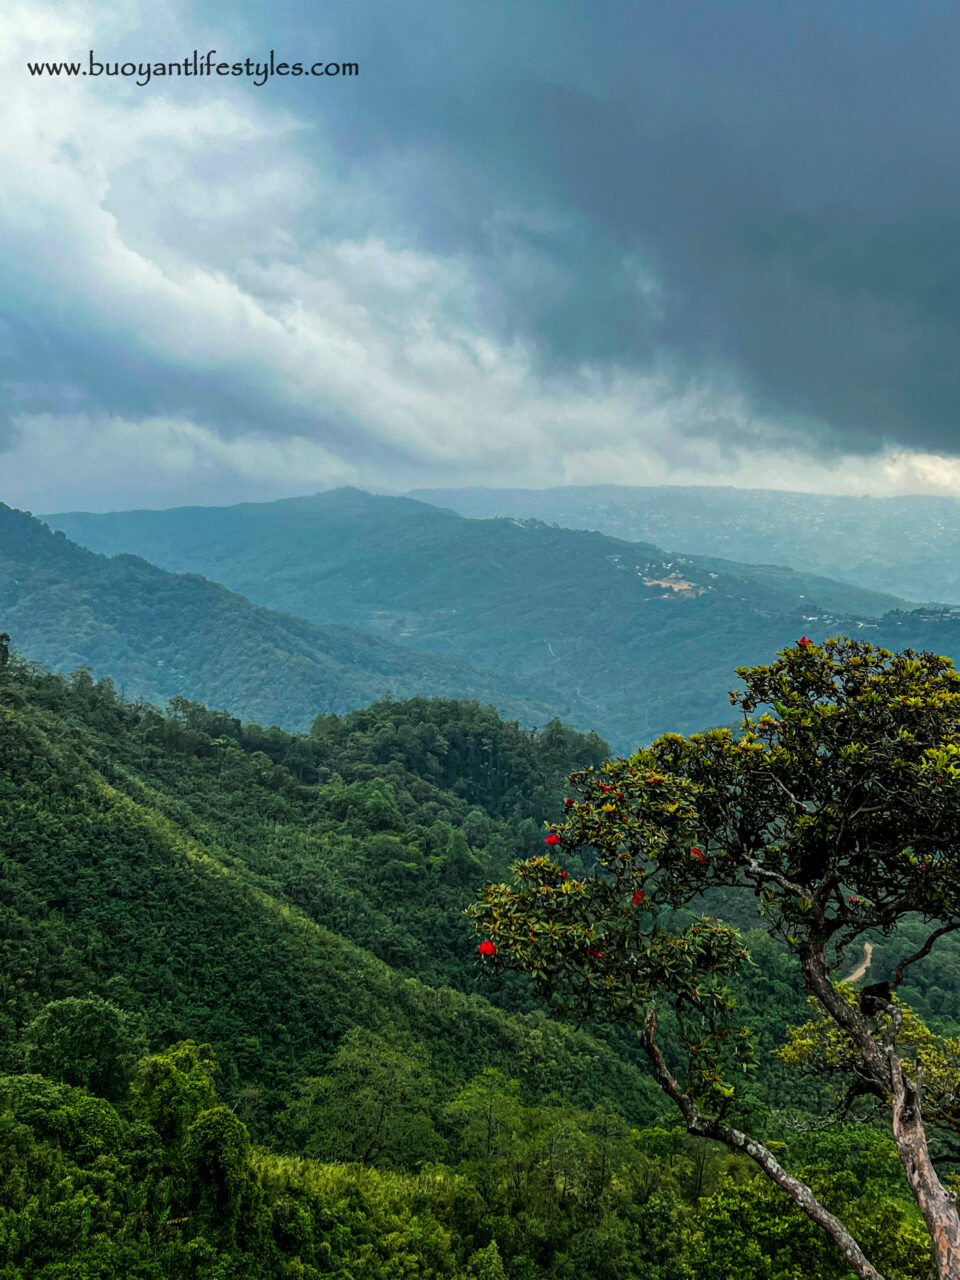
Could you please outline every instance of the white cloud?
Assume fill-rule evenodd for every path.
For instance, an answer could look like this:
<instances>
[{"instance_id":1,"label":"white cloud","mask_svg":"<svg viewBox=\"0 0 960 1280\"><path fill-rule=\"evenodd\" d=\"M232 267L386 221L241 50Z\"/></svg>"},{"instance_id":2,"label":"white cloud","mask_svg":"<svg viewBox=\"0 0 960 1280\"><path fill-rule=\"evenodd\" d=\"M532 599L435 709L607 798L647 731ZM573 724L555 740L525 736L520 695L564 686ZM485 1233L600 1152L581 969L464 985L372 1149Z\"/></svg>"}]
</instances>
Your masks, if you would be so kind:
<instances>
[{"instance_id":1,"label":"white cloud","mask_svg":"<svg viewBox=\"0 0 960 1280\"><path fill-rule=\"evenodd\" d=\"M320 443L300 437L246 433L230 438L190 422L159 418L132 421L117 417L93 419L85 415L40 415L24 419L16 447L4 456L4 499L37 512L89 507L104 508L228 502L259 496L265 485L278 495L289 495L357 481L354 468L326 451Z\"/></svg>"}]
</instances>

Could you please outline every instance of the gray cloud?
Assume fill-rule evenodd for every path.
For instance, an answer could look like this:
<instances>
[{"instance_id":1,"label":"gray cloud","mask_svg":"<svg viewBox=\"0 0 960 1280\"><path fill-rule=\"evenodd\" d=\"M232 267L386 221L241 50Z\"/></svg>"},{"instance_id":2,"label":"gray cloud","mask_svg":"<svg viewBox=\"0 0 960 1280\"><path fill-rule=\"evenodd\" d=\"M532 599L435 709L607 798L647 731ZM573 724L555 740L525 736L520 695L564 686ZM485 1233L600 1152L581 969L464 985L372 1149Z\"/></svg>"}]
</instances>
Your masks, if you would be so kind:
<instances>
[{"instance_id":1,"label":"gray cloud","mask_svg":"<svg viewBox=\"0 0 960 1280\"><path fill-rule=\"evenodd\" d=\"M402 445L381 439L374 427L349 414L338 400L326 405L318 395L309 406L279 394L277 386L264 379L263 367L244 363L241 355L203 367L188 367L172 355L139 347L135 333L123 336L85 329L81 322L58 328L50 326L42 336L26 334L13 346L13 363L21 372L34 371L34 379L10 391L8 413L0 418L0 449L12 446L23 434L14 421L24 415L72 415L180 418L215 430L228 439L253 431L320 439L332 453L351 454L358 463L374 458L386 465L400 465L408 456Z\"/></svg>"},{"instance_id":2,"label":"gray cloud","mask_svg":"<svg viewBox=\"0 0 960 1280\"><path fill-rule=\"evenodd\" d=\"M581 360L670 369L678 384L719 374L734 379L759 412L811 430L811 418L842 447L871 448L890 441L955 452L960 411L960 260L954 248L960 209L960 105L954 52L960 32L960 10L943 4L806 7L722 2L703 5L483 6L472 13L446 4L404 5L371 30L362 5L340 39L366 57L363 90L333 102L338 142L371 165L395 164L398 147L416 158L397 193L411 230L424 246L471 254L486 285L486 314L501 330L533 342L545 367ZM288 6L272 22L295 30L297 6Z\"/></svg>"},{"instance_id":3,"label":"gray cloud","mask_svg":"<svg viewBox=\"0 0 960 1280\"><path fill-rule=\"evenodd\" d=\"M165 57L214 46L228 54L359 60L359 80L272 82L263 88L178 82L175 93L104 86L97 100L65 85L19 84L5 162L20 177L8 193L2 350L6 410L21 434L57 418L130 440L125 424L144 421L144 460L193 424L211 465L247 466L237 485L254 484L253 449L275 472L286 455L263 443L267 437L314 442L361 479L434 484L469 478L560 481L570 472L617 480L628 456L641 483L645 457L679 468L736 472L744 455L790 447L817 459L891 447L960 454L960 260L954 247L960 210L959 115L955 63L960 10L941 3L789 7L732 0L672 4L413 1L407 5L282 3L241 7L229 33L195 29L185 6L143 11L138 28L108 38ZM96 11L60 44L105 41ZM17 446L17 433L0 425L0 450Z\"/></svg>"}]
</instances>

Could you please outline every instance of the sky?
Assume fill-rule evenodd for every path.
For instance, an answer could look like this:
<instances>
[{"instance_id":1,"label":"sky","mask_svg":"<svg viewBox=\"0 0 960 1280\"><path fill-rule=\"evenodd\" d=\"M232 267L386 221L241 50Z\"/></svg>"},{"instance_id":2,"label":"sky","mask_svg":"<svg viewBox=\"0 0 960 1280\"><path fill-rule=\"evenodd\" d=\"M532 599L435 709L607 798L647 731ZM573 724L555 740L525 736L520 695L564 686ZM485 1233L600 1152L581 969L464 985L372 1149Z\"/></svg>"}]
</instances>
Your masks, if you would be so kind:
<instances>
[{"instance_id":1,"label":"sky","mask_svg":"<svg viewBox=\"0 0 960 1280\"><path fill-rule=\"evenodd\" d=\"M591 0L433 0L203 5L164 0L96 4L8 0L0 14L0 501L39 512L264 500L345 484L397 490L420 486L704 483L848 493L960 493L960 10L955 3L843 0L793 6L755 0ZM217 50L216 62L357 63L359 75L287 77L31 76L27 62L91 59L95 65L167 63Z\"/></svg>"}]
</instances>

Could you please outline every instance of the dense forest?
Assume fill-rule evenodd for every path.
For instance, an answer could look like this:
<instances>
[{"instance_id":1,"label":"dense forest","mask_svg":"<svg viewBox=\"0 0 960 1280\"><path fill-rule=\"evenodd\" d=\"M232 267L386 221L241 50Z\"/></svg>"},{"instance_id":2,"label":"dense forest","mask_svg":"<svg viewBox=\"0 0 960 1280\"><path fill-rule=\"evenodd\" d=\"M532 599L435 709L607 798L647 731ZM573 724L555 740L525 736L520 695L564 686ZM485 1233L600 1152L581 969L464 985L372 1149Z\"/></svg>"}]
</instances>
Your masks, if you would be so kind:
<instances>
[{"instance_id":1,"label":"dense forest","mask_svg":"<svg viewBox=\"0 0 960 1280\"><path fill-rule=\"evenodd\" d=\"M317 717L308 734L262 727L178 697L165 711L122 697L109 680L57 675L3 652L0 659L0 1271L1 1280L74 1280L447 1276L489 1280L591 1277L614 1280L790 1280L848 1275L835 1248L742 1158L687 1134L644 1070L635 1041L612 1025L579 1030L543 1009L522 974L487 975L464 911L483 885L542 847L544 824L562 814L567 774L605 758L607 744L553 722L536 733L477 703L418 699ZM755 1126L852 1226L890 1280L927 1276L927 1242L891 1143L868 1124L816 1132L819 1092L773 1053L810 1011L780 947L747 916L739 921L754 961L735 995L756 1030L761 1055L749 1102ZM943 1035L957 1031L960 947L945 940L943 953L917 965L902 993Z\"/></svg>"}]
</instances>

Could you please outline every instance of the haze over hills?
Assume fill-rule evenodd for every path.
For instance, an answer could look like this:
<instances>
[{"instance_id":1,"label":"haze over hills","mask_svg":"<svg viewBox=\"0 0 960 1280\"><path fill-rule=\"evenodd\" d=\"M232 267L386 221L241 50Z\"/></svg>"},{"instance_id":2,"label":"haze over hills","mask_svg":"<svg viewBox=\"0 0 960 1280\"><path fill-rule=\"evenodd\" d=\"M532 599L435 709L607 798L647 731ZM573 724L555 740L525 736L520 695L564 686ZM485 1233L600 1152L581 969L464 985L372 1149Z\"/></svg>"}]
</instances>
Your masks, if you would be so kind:
<instances>
[{"instance_id":1,"label":"haze over hills","mask_svg":"<svg viewBox=\"0 0 960 1280\"><path fill-rule=\"evenodd\" d=\"M75 544L27 514L0 504L0 630L8 630L18 651L55 669L70 670L86 663L96 676L110 675L129 697L163 703L176 696L229 707L239 715L292 729L306 729L319 711L344 712L385 696L430 695L480 699L529 724L543 724L576 700L555 708L522 695L515 680L481 671L451 654L429 655L344 626L319 627L300 618L269 611L201 576L171 574L131 554L107 558Z\"/></svg>"},{"instance_id":2,"label":"haze over hills","mask_svg":"<svg viewBox=\"0 0 960 1280\"><path fill-rule=\"evenodd\" d=\"M629 540L652 541L683 553L716 555L749 562L773 562L903 596L912 602L942 601L960 604L960 500L951 497L919 496L887 497L821 495L787 491L700 486L643 486L593 485L535 489L419 489L409 495L450 508L467 517L538 518L572 528L591 529Z\"/></svg>"},{"instance_id":3,"label":"haze over hills","mask_svg":"<svg viewBox=\"0 0 960 1280\"><path fill-rule=\"evenodd\" d=\"M372 630L396 643L457 654L481 666L553 690L556 700L579 700L572 722L595 729L625 751L662 730L691 731L732 719L726 692L736 683L735 666L766 660L804 631L819 636L848 631L900 647L936 640L948 652L960 652L960 621L893 613L902 600L795 571L663 552L658 546L514 519L474 520L413 500L342 489L304 498L229 507L53 516L51 521L97 551L134 551L172 570L203 572L271 608L289 610L320 624L338 623Z\"/></svg>"},{"instance_id":4,"label":"haze over hills","mask_svg":"<svg viewBox=\"0 0 960 1280\"><path fill-rule=\"evenodd\" d=\"M459 513L431 502L341 487L307 497L220 507L192 507L107 513L69 512L44 517L52 526L95 551L113 555L132 552L175 572L202 572L263 602L265 565L273 573L277 538L297 561L281 567L284 584L275 588L284 597L328 568L333 570L380 546L380 540L397 532L410 552L433 541L445 552L462 538L479 551L492 539L510 535L504 526L495 531L489 518L485 530L450 521ZM756 586L763 605L781 609L817 607L865 616L878 616L909 604L903 598L766 562L744 564L712 557L709 563L701 556L697 563L720 578L747 579ZM668 571L674 561L658 544L640 548L648 556L651 572ZM452 575L433 563L420 566L450 582ZM578 545L575 538L551 542L552 550ZM528 567L528 552L514 565L519 573ZM311 562L322 551L323 565ZM317 609L307 586L313 612ZM239 575L244 586L231 581Z\"/></svg>"}]
</instances>

